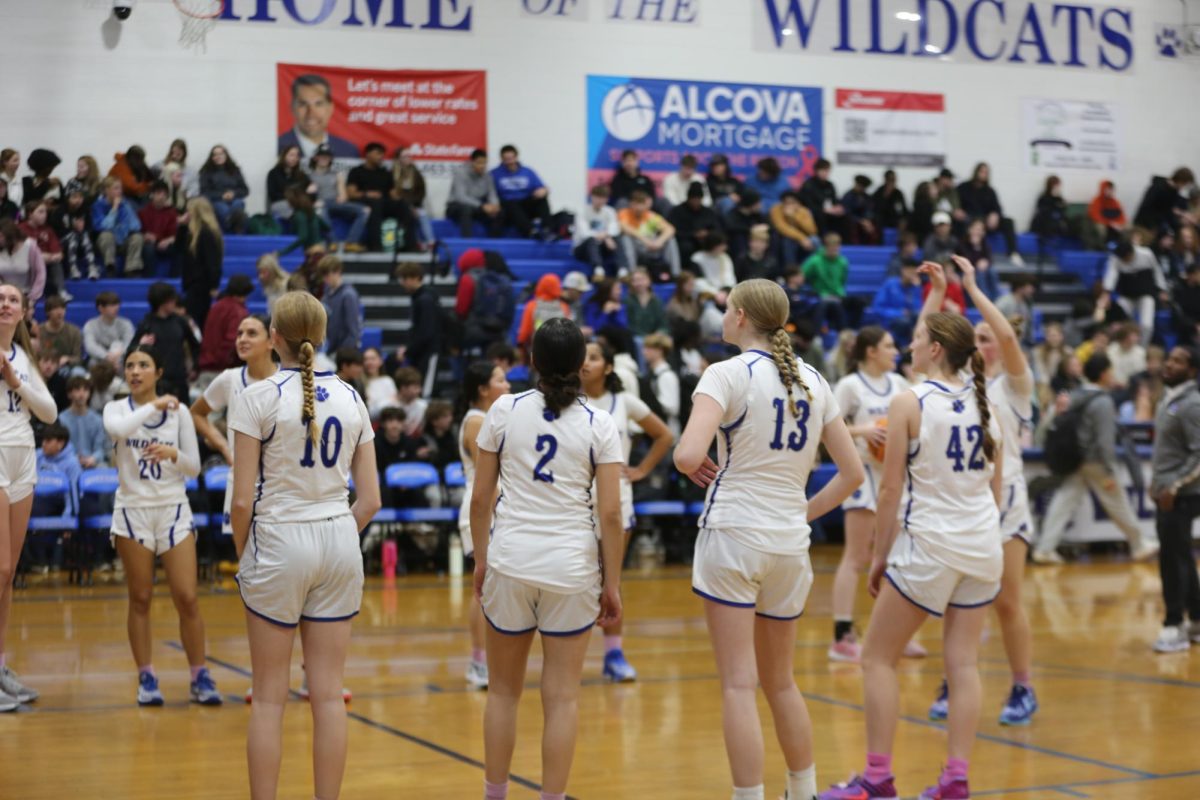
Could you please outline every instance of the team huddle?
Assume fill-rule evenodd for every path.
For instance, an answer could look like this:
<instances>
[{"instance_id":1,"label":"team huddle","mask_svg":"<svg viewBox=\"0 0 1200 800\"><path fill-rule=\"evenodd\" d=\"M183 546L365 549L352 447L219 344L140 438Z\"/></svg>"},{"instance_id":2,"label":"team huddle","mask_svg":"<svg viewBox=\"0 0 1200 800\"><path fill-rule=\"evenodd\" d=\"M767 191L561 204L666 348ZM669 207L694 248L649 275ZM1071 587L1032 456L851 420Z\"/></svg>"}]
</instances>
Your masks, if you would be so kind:
<instances>
[{"instance_id":1,"label":"team huddle","mask_svg":"<svg viewBox=\"0 0 1200 800\"><path fill-rule=\"evenodd\" d=\"M891 762L899 711L898 660L924 654L912 639L928 616L944 618L945 681L929 716L948 720L948 756L942 773L923 800L968 798L968 763L983 700L976 660L987 607L996 604L1014 677L1000 721L1025 725L1038 708L1030 682L1030 633L1020 602L1021 577L1032 526L1022 472L1020 434L1031 418L1033 381L1013 327L978 288L970 262L956 258L966 288L985 320L973 329L962 316L936 313L947 285L939 264L923 265L933 287L911 345L914 372L924 379L911 387L895 372L896 346L887 332L867 327L856 342L857 370L834 386L795 356L787 330L788 298L778 284L747 280L730 291L722 336L740 355L707 367L695 389L691 414L677 443L667 425L620 385L609 349L561 317L541 324L531 341L536 388L513 395L501 369L475 364L465 369L459 442L467 484L459 530L475 563L469 682L489 689L484 717L485 799L505 799L528 657L535 634L542 635L543 799L564 798L575 747L580 686L591 630L605 628L605 677L618 681L635 679L621 644L621 567L633 523L632 486L673 450L674 467L706 490L691 583L703 606L721 684L724 734L736 800L764 798L764 745L755 692L761 685L787 767L788 800L898 798ZM138 345L124 357L130 396L105 407L104 427L114 441L119 479L111 533L126 570L130 599L128 625L141 705L164 703L151 662L150 603L156 556L163 561L192 674L191 701L218 705L222 699L205 665L204 626L196 602L196 551L185 483L200 472L197 432L232 465L224 519L239 556L238 586L245 607L253 673L248 749L252 798L275 798L282 756L282 726L295 631L300 630L313 724L314 796L337 798L345 769L347 734L342 682L352 620L360 608L364 579L358 538L381 506L371 421L361 396L334 375L313 371L314 349L325 338L326 312L312 296L294 291L277 301L273 320L250 317L239 328L237 350L246 365L223 373L190 410L155 388L163 367L152 346ZM809 552L811 523L840 506L846 514L846 549L835 581L832 659L862 663L866 700L867 766L846 783L818 792L811 720L792 673L797 624L814 581ZM2 513L8 531L0 568L14 564L30 509L34 471L29 416L54 419L53 403L21 342L23 300L16 288L0 285L0 372L9 392L0 417ZM861 646L854 630L854 597L863 572L875 605ZM837 474L810 498L805 489L822 447L837 466ZM0 662L0 691L30 700L37 696ZM641 463L629 466L632 424L652 441ZM13 590L7 584L0 599L0 654ZM208 414L228 412L228 437L211 428Z\"/></svg>"}]
</instances>

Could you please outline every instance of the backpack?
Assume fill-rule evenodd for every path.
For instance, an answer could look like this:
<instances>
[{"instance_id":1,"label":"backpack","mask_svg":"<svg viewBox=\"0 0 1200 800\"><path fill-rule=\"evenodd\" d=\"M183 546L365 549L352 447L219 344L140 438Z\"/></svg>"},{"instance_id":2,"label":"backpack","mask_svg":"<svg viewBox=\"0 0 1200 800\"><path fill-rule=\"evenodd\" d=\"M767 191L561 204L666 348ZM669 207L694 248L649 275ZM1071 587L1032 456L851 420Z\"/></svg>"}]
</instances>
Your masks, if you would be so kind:
<instances>
[{"instance_id":1,"label":"backpack","mask_svg":"<svg viewBox=\"0 0 1200 800\"><path fill-rule=\"evenodd\" d=\"M250 235L273 236L278 236L282 234L282 227L276 218L269 214L255 214L248 219L246 225L246 233Z\"/></svg>"},{"instance_id":2,"label":"backpack","mask_svg":"<svg viewBox=\"0 0 1200 800\"><path fill-rule=\"evenodd\" d=\"M567 315L563 308L563 303L559 300L536 300L533 313L533 329L535 332L546 322L552 319L566 317Z\"/></svg>"},{"instance_id":3,"label":"backpack","mask_svg":"<svg viewBox=\"0 0 1200 800\"><path fill-rule=\"evenodd\" d=\"M475 276L475 289L468 324L489 336L506 338L515 314L515 303L513 295L512 283L508 277L492 270L480 270Z\"/></svg>"},{"instance_id":4,"label":"backpack","mask_svg":"<svg viewBox=\"0 0 1200 800\"><path fill-rule=\"evenodd\" d=\"M1044 445L1044 457L1048 468L1055 476L1065 476L1076 472L1084 462L1085 448L1080 439L1079 430L1085 409L1095 399L1101 396L1102 392L1094 392L1080 401L1071 404L1066 411L1059 415L1049 424Z\"/></svg>"}]
</instances>

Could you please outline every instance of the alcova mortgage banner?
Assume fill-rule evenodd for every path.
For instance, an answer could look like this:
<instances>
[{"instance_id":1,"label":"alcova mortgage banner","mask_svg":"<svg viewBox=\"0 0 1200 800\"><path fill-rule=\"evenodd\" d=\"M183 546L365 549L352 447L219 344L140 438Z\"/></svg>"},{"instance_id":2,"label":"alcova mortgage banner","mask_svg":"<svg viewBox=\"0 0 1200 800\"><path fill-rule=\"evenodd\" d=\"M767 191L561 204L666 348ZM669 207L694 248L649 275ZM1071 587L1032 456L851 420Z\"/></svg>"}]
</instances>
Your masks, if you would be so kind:
<instances>
[{"instance_id":1,"label":"alcova mortgage banner","mask_svg":"<svg viewBox=\"0 0 1200 800\"><path fill-rule=\"evenodd\" d=\"M587 79L588 149L588 185L609 181L624 149L637 150L644 173L656 178L675 171L682 155L694 154L703 166L713 154L726 154L735 173L750 174L756 161L767 156L774 157L792 182L797 184L809 175L822 150L822 88L790 86L589 75Z\"/></svg>"}]
</instances>

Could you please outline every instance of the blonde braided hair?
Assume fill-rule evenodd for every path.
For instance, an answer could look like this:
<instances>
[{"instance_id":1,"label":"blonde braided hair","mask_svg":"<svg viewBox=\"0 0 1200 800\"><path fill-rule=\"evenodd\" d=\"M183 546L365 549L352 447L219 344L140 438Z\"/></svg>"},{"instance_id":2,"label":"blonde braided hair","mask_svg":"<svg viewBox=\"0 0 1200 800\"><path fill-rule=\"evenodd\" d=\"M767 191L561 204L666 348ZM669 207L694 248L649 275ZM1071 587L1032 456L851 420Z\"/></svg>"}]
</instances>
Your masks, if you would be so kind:
<instances>
[{"instance_id":1,"label":"blonde braided hair","mask_svg":"<svg viewBox=\"0 0 1200 800\"><path fill-rule=\"evenodd\" d=\"M961 315L939 312L927 316L924 321L930 340L942 346L949 371L956 373L964 369L969 362L972 373L973 388L982 428L982 447L984 455L988 462L993 462L996 450L996 444L991 431L991 412L988 400L984 358L975 346L975 334L971 325Z\"/></svg>"},{"instance_id":2,"label":"blonde braided hair","mask_svg":"<svg viewBox=\"0 0 1200 800\"><path fill-rule=\"evenodd\" d=\"M790 311L787 295L777 283L763 279L754 279L737 284L728 295L728 306L742 310L750 324L762 335L768 339L772 349L772 357L788 394L789 406L794 417L799 417L799 411L794 391L797 386L804 392L808 400L812 401L812 392L802 378L790 337L784 327Z\"/></svg>"},{"instance_id":3,"label":"blonde braided hair","mask_svg":"<svg viewBox=\"0 0 1200 800\"><path fill-rule=\"evenodd\" d=\"M319 432L316 417L316 403L314 374L315 344L325 339L327 321L325 307L308 292L292 291L286 293L276 301L272 319L272 327L282 337L289 352L280 356L294 355L299 365L302 390L302 420L307 429L307 435L314 445L319 444Z\"/></svg>"}]
</instances>

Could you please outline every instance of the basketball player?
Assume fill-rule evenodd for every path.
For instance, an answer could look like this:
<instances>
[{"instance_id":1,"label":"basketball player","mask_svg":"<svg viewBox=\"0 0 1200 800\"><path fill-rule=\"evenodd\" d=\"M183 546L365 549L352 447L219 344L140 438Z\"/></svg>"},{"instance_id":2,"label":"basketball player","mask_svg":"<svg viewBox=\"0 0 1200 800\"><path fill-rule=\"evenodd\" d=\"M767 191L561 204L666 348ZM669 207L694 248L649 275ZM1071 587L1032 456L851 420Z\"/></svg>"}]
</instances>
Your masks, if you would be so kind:
<instances>
[{"instance_id":1,"label":"basketball player","mask_svg":"<svg viewBox=\"0 0 1200 800\"><path fill-rule=\"evenodd\" d=\"M760 685L770 708L787 768L787 796L793 800L810 800L817 795L811 721L792 672L797 623L814 578L809 556L810 522L840 505L863 480L863 467L832 391L820 373L796 358L786 329L790 303L782 287L758 278L738 284L730 293L723 323L723 339L743 351L738 357L707 367L695 391L693 410L675 453L676 467L708 490L693 566L693 591L702 597L721 683L724 737L732 773L734 800L763 800L763 738L754 694ZM823 444L839 468L836 476L809 503L805 485ZM719 431L720 470L706 456L712 441Z\"/></svg>"},{"instance_id":2,"label":"basketball player","mask_svg":"<svg viewBox=\"0 0 1200 800\"><path fill-rule=\"evenodd\" d=\"M161 557L180 622L180 635L191 670L190 701L205 705L221 705L222 698L205 664L205 631L197 600L197 561L193 519L186 491L186 480L197 476L201 468L192 417L173 395L157 395L157 383L164 373L160 357L151 345L138 345L126 354L123 374L131 395L105 404L103 415L104 428L114 443L114 460L119 476L111 528L114 544L124 566L129 598L127 629L138 674L137 703L142 706L161 706L165 702L153 667L150 610L157 557Z\"/></svg>"},{"instance_id":3,"label":"basketball player","mask_svg":"<svg viewBox=\"0 0 1200 800\"><path fill-rule=\"evenodd\" d=\"M358 536L381 506L372 430L366 405L354 390L331 373L313 371L316 348L325 339L327 316L320 302L306 292L289 292L276 301L269 338L282 366L278 373L245 389L228 425L235 432L231 520L239 561L238 581L246 612L253 676L253 695L247 745L252 799L269 800L276 796L282 748L282 727L295 629L300 627L313 722L313 767L316 798L337 798L343 778L347 743L346 715L342 686L352 620L361 605L363 571ZM357 492L353 506L348 501L348 484L352 475Z\"/></svg>"}]
</instances>

